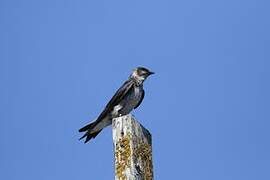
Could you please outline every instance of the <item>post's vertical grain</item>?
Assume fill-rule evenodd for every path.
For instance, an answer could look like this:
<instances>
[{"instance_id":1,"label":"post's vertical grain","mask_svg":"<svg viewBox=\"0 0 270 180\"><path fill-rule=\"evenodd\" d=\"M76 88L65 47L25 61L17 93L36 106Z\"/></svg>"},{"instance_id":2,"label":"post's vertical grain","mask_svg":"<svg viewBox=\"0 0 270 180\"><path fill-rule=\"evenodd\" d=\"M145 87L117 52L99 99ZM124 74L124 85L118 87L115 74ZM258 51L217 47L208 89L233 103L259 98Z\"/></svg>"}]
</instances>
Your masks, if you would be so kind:
<instances>
[{"instance_id":1,"label":"post's vertical grain","mask_svg":"<svg viewBox=\"0 0 270 180\"><path fill-rule=\"evenodd\" d=\"M151 136L150 132L146 129L138 122L136 120L132 115L128 115L113 119L113 141L114 145L115 167L115 180L153 180L153 175L152 152L152 143Z\"/></svg>"}]
</instances>

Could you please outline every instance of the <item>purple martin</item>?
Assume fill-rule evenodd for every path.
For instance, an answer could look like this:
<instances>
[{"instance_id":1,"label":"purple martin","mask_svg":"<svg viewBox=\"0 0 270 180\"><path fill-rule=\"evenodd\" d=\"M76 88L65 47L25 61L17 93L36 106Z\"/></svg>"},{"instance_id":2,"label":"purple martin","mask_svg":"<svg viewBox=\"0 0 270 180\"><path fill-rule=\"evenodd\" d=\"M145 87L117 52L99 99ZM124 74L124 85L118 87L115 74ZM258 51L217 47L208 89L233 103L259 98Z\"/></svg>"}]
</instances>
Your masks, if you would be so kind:
<instances>
[{"instance_id":1,"label":"purple martin","mask_svg":"<svg viewBox=\"0 0 270 180\"><path fill-rule=\"evenodd\" d=\"M144 79L145 81L149 75L155 74L146 68L142 67L138 67L133 70L128 80L124 82L124 83L116 92L112 98L108 103L104 109L95 121L79 129L79 132L86 132L80 139L86 138L84 144L91 139L96 137L102 130L104 128L112 124L112 119L118 117L129 114L132 110L137 108L141 103L144 97L145 91L144 93L143 85Z\"/></svg>"}]
</instances>

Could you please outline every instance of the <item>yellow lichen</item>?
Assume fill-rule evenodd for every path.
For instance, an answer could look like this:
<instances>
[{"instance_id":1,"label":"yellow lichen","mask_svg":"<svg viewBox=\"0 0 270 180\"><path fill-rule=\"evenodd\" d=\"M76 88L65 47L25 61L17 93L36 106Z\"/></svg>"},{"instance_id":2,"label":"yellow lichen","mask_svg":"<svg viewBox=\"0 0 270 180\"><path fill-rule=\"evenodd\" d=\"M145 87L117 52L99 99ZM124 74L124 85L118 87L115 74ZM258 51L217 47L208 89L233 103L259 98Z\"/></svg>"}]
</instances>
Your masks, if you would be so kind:
<instances>
[{"instance_id":1,"label":"yellow lichen","mask_svg":"<svg viewBox=\"0 0 270 180\"><path fill-rule=\"evenodd\" d=\"M153 178L153 173L152 168L153 170L152 163L152 154L151 145L150 145L146 143L140 142L134 152L134 154L135 158L141 161L142 168L141 168L144 180L152 180Z\"/></svg>"},{"instance_id":2,"label":"yellow lichen","mask_svg":"<svg viewBox=\"0 0 270 180\"><path fill-rule=\"evenodd\" d=\"M131 136L132 135L128 134L119 139L119 140L116 145L115 150L115 162L116 174L119 180L127 180L127 178L125 172L128 167L129 169L131 165L131 161L132 155L136 160L138 162L142 162L140 163L141 167L140 170L144 180L151 180L153 179L152 154L151 145L147 143L140 140L137 142L132 142L136 144L134 144L133 149L131 149Z\"/></svg>"},{"instance_id":3,"label":"yellow lichen","mask_svg":"<svg viewBox=\"0 0 270 180\"><path fill-rule=\"evenodd\" d=\"M120 139L116 145L115 156L116 164L116 173L119 180L126 180L127 178L124 173L124 172L126 169L126 168L130 167L131 157L130 137L130 135L129 134Z\"/></svg>"}]
</instances>

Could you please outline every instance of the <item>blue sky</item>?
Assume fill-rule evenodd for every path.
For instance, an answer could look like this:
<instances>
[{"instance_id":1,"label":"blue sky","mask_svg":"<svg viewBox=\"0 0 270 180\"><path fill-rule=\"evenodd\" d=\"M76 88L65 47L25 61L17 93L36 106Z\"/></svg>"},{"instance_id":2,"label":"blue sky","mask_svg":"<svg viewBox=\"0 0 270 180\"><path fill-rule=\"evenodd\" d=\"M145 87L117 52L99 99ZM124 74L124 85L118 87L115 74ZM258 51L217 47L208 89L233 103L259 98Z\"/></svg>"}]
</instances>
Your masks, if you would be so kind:
<instances>
[{"instance_id":1,"label":"blue sky","mask_svg":"<svg viewBox=\"0 0 270 180\"><path fill-rule=\"evenodd\" d=\"M77 140L80 136L77 130L98 115L119 86L126 80L131 70L137 66L145 66L156 72L145 84L146 95L141 107L132 113L142 124L151 131L153 138L154 170L155 179L217 180L270 180L270 155L269 132L270 122L270 87L269 83L270 53L270 20L269 1L257 0L224 0L220 1L208 0L165 0L134 1L120 0L113 1L101 0L49 0L45 1L29 0L0 0L0 99L0 179L11 180L57 180L61 179L70 180L77 179L108 180L114 177L111 127L107 128L93 141L87 144Z\"/></svg>"}]
</instances>

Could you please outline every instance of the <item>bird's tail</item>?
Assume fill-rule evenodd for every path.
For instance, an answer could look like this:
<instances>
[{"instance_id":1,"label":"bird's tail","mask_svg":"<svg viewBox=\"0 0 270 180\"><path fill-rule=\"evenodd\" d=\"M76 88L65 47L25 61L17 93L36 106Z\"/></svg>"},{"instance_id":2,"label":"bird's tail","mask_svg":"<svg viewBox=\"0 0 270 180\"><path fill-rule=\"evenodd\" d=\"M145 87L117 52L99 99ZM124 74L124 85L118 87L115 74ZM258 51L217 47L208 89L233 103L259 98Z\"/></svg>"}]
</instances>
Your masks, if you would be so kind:
<instances>
[{"instance_id":1,"label":"bird's tail","mask_svg":"<svg viewBox=\"0 0 270 180\"><path fill-rule=\"evenodd\" d=\"M87 143L90 139L94 138L100 133L102 129L101 129L97 131L93 132L93 130L97 123L96 124L96 120L95 122L89 124L80 129L79 128L79 132L85 132L85 134L78 140L80 140L86 137L85 142L83 143Z\"/></svg>"}]
</instances>

